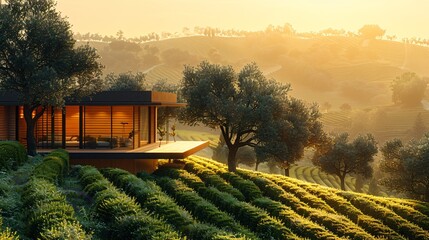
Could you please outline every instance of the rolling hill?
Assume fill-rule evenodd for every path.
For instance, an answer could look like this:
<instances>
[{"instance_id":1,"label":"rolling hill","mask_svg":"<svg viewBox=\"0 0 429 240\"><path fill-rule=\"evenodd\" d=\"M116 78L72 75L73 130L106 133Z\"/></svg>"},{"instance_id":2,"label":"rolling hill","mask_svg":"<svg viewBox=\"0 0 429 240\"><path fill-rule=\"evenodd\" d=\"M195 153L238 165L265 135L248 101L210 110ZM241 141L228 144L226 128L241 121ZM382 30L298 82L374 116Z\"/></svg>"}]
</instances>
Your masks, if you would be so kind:
<instances>
[{"instance_id":1,"label":"rolling hill","mask_svg":"<svg viewBox=\"0 0 429 240\"><path fill-rule=\"evenodd\" d=\"M216 63L231 65L238 69L249 62L256 62L268 77L272 77L278 81L292 84L292 95L303 99L309 102L317 102L321 104L328 102L335 107L339 107L342 103L347 103L355 108L359 108L386 105L391 103L390 84L394 78L404 72L409 71L415 72L422 77L429 77L429 70L426 65L429 58L429 48L421 46L385 40L370 40L357 37L333 36L320 36L309 38L297 37L266 33L247 37L214 37L196 36L168 39L140 44L128 42L114 42L110 43L90 42L100 52L106 73L111 72L139 71L145 72L148 83L154 82L160 79L165 79L172 83L179 83L184 64L195 65L204 60Z\"/></svg>"}]
</instances>

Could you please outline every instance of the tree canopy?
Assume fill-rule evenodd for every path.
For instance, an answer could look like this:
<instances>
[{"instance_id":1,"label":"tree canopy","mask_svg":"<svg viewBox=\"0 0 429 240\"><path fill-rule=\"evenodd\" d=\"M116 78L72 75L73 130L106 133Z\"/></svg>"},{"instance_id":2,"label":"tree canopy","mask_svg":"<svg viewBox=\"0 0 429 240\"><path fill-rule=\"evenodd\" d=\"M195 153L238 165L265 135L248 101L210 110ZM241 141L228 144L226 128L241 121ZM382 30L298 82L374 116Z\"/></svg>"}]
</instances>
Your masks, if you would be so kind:
<instances>
[{"instance_id":1,"label":"tree canopy","mask_svg":"<svg viewBox=\"0 0 429 240\"><path fill-rule=\"evenodd\" d=\"M224 66L202 62L197 67L185 66L184 75L182 82L182 96L187 102L187 106L181 114L181 118L190 125L203 124L209 127L220 129L228 149L228 167L230 171L235 171L237 163L236 156L238 149L245 146L249 146L266 155L274 155L287 154L288 146L283 144L274 144L286 139L280 135L287 133L286 129L298 128L304 123L292 120L309 117L308 111L300 101L292 99L288 95L291 86L287 84L281 84L273 80L267 80L255 64L248 64L238 73L230 66ZM296 138L290 134L288 138L297 140L301 144L302 139ZM296 111L306 111L301 115Z\"/></svg>"},{"instance_id":2,"label":"tree canopy","mask_svg":"<svg viewBox=\"0 0 429 240\"><path fill-rule=\"evenodd\" d=\"M369 25L365 25L361 28L358 31L361 37L369 39L374 39L380 37L380 38L385 34L385 30L383 30L380 26L373 24L367 24Z\"/></svg>"},{"instance_id":3,"label":"tree canopy","mask_svg":"<svg viewBox=\"0 0 429 240\"><path fill-rule=\"evenodd\" d=\"M429 160L429 135L427 134L418 141L410 141L408 144L404 145L401 140L396 139L386 142L381 149L383 159L380 164L380 169L384 174L381 180L381 183L390 190L399 193L404 193L409 197L425 201L429 201Z\"/></svg>"},{"instance_id":4,"label":"tree canopy","mask_svg":"<svg viewBox=\"0 0 429 240\"><path fill-rule=\"evenodd\" d=\"M142 91L146 89L145 80L145 76L143 73L139 72L135 73L135 74L131 72L127 72L125 73L116 74L112 73L108 74L105 78L105 82L107 87L107 90L112 91L122 91L126 90L135 91Z\"/></svg>"},{"instance_id":5,"label":"tree canopy","mask_svg":"<svg viewBox=\"0 0 429 240\"><path fill-rule=\"evenodd\" d=\"M338 176L341 183L341 189L345 191L345 177L349 174L358 174L364 177L368 178L372 176L373 170L370 164L374 160L374 156L378 151L376 142L373 136L370 134L364 136L360 135L351 142L349 142L349 136L346 132L330 139L332 141L327 141L324 147L319 149L313 157L313 163L321 168L324 172Z\"/></svg>"},{"instance_id":6,"label":"tree canopy","mask_svg":"<svg viewBox=\"0 0 429 240\"><path fill-rule=\"evenodd\" d=\"M55 10L55 3L51 0L10 0L0 10L0 87L6 90L14 91L24 107L24 117L27 124L27 143L28 153L32 155L36 154L36 148L34 134L34 125L48 106L63 106L66 97L74 97L78 98L95 92L101 89L102 82L100 78L102 66L97 61L99 57L94 49L86 45L76 48L69 22Z\"/></svg>"},{"instance_id":7,"label":"tree canopy","mask_svg":"<svg viewBox=\"0 0 429 240\"><path fill-rule=\"evenodd\" d=\"M424 96L426 89L427 85L427 81L419 77L416 73L410 72L406 72L401 75L395 78L391 86L392 92L392 99L395 104L401 104L405 106L420 106L420 103Z\"/></svg>"}]
</instances>

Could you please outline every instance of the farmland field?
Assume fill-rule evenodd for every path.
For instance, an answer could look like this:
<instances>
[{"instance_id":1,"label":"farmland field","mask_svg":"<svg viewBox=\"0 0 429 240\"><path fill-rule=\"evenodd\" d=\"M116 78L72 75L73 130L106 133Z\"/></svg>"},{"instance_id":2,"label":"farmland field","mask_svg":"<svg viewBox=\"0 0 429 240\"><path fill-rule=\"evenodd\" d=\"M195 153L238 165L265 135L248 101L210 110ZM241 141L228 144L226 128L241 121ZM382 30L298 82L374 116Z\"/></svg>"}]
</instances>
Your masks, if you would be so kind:
<instances>
[{"instance_id":1,"label":"farmland field","mask_svg":"<svg viewBox=\"0 0 429 240\"><path fill-rule=\"evenodd\" d=\"M4 203L14 192L21 196L13 196L16 200L13 205L2 204L3 228L7 227L22 239L38 238L45 239L144 239L344 239L429 239L429 203L403 199L376 197L359 193L345 192L292 178L241 169L234 173L227 172L225 165L203 157L191 156L178 165L165 162L152 174L141 173L136 176L124 170L111 168L98 170L89 166L74 166L68 171L67 162L57 158L58 154L43 159L34 160L15 171L6 172L2 179L9 182L9 186L2 186L4 194L0 196L0 203ZM301 171L306 178L308 169L296 169L295 174ZM62 152L61 158L68 160ZM45 221L43 216L50 216Z\"/></svg>"}]
</instances>

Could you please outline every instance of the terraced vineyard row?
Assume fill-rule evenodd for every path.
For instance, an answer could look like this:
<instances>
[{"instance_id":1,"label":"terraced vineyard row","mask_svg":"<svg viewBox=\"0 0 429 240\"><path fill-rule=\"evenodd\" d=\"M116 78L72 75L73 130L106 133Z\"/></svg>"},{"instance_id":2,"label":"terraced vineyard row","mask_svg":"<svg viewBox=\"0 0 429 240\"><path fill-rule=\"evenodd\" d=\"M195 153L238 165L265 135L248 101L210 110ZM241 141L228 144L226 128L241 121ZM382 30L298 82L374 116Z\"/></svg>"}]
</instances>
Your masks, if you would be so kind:
<instances>
[{"instance_id":1,"label":"terraced vineyard row","mask_svg":"<svg viewBox=\"0 0 429 240\"><path fill-rule=\"evenodd\" d=\"M31 171L29 180L21 193L23 203L20 211L25 211L30 220L23 229L10 229L21 233L20 238L63 239L252 239L400 239L429 239L429 204L421 202L401 199L376 197L333 189L291 178L240 169L235 173L228 172L225 165L205 158L194 156L187 158L182 170L165 164L152 174L141 173L136 176L124 170L118 169L104 169L98 170L89 166L75 166L68 174L68 157L63 151L47 157ZM71 182L76 184L74 190L69 186Z\"/></svg>"},{"instance_id":2,"label":"terraced vineyard row","mask_svg":"<svg viewBox=\"0 0 429 240\"><path fill-rule=\"evenodd\" d=\"M339 178L333 175L329 174L322 171L318 168L313 166L301 166L293 166L290 170L290 176L310 183L315 183L323 186L335 188L340 190L340 183ZM347 177L345 182L347 191L356 191L356 179L353 177ZM364 193L368 193L369 189L368 184L365 184L361 190Z\"/></svg>"},{"instance_id":3,"label":"terraced vineyard row","mask_svg":"<svg viewBox=\"0 0 429 240\"><path fill-rule=\"evenodd\" d=\"M429 218L427 214L428 204L421 202L377 197L340 191L332 188L328 188L279 175L273 175L250 171L241 170L233 177L225 171L225 166L216 162L194 156L187 159L186 169L188 170L196 167L200 169L208 168L228 181L232 186L240 178L250 180L246 185L254 184L260 190L246 196L244 188L242 192L246 197L257 196L267 197L272 200L277 201L290 208L300 215L307 218L329 230L338 236L345 237L368 239L372 237L379 237L389 239L428 239L429 236L427 222ZM347 226L332 222L328 219L336 219ZM235 186L242 188L245 184ZM350 233L346 230L354 228ZM319 215L320 210L324 213Z\"/></svg>"}]
</instances>

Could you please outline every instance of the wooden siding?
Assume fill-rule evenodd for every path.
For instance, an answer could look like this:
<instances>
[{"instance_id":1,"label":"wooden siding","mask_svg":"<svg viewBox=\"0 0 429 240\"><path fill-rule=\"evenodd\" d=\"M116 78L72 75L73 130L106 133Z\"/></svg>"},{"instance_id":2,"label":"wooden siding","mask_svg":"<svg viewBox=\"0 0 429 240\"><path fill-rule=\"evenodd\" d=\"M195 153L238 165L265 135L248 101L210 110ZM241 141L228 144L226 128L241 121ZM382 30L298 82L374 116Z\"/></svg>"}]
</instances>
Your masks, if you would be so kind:
<instances>
[{"instance_id":1,"label":"wooden siding","mask_svg":"<svg viewBox=\"0 0 429 240\"><path fill-rule=\"evenodd\" d=\"M0 106L0 140L15 140L16 138L16 133L15 135L16 129L16 123L15 125L16 119L16 113L15 106Z\"/></svg>"}]
</instances>

